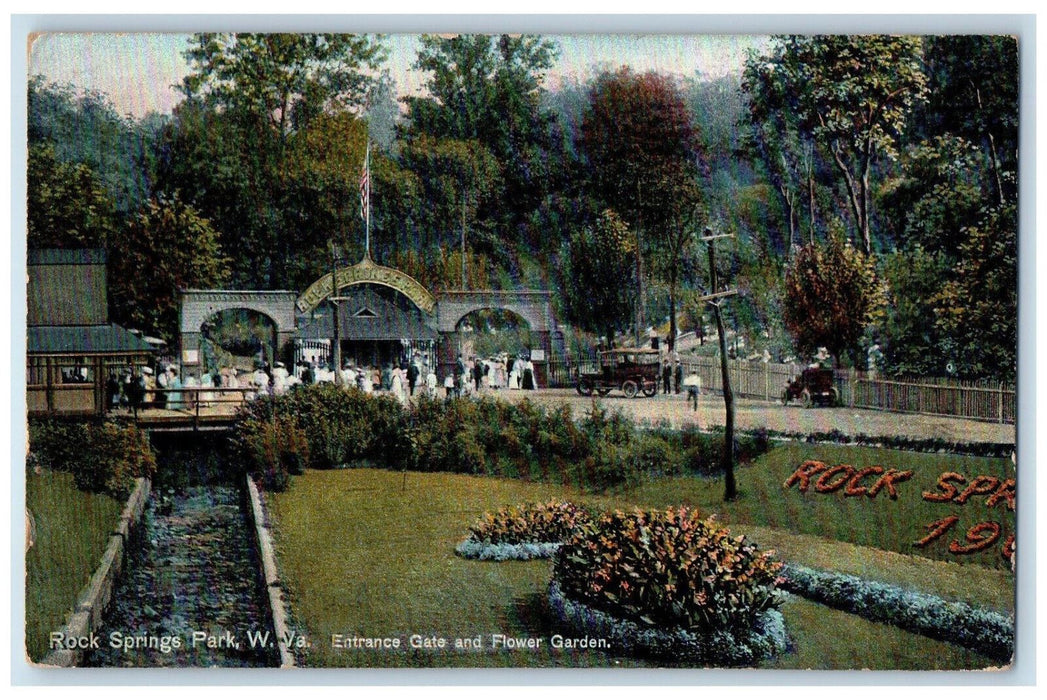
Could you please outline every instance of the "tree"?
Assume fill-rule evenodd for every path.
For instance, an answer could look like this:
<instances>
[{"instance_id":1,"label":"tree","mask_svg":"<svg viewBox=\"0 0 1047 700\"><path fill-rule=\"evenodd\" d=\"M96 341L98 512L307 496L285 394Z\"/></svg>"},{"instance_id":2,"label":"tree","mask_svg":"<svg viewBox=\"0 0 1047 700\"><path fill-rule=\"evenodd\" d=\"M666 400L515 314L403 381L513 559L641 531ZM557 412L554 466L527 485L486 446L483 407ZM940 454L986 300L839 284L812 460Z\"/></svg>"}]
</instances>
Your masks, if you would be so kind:
<instances>
[{"instance_id":1,"label":"tree","mask_svg":"<svg viewBox=\"0 0 1047 700\"><path fill-rule=\"evenodd\" d=\"M197 34L185 54L191 71L181 85L187 100L181 105L169 140L177 147L166 161L165 193L179 193L214 221L225 243L234 243L244 255L235 254L237 283L272 288L291 286L298 267L287 263L287 251L299 236L296 204L304 186L292 177L302 171L292 163L292 140L324 117L340 112L360 112L384 54L379 38L362 35L324 34ZM305 187L323 183L307 182Z\"/></svg>"},{"instance_id":2,"label":"tree","mask_svg":"<svg viewBox=\"0 0 1047 700\"><path fill-rule=\"evenodd\" d=\"M634 279L635 239L625 223L613 209L604 209L591 226L578 229L569 237L563 257L565 263L561 279L561 287L568 319L580 328L602 335L613 345L617 332L628 324L637 301Z\"/></svg>"},{"instance_id":3,"label":"tree","mask_svg":"<svg viewBox=\"0 0 1047 700\"><path fill-rule=\"evenodd\" d=\"M837 365L844 352L855 353L859 340L866 328L878 319L884 304L884 294L871 259L836 235L826 242L807 244L798 250L786 271L784 305L784 322L794 341L797 349L803 356L811 358L821 346L827 349Z\"/></svg>"},{"instance_id":4,"label":"tree","mask_svg":"<svg viewBox=\"0 0 1047 700\"><path fill-rule=\"evenodd\" d=\"M841 178L854 221L854 229L862 251L872 252L872 190L871 177L874 161L879 155L893 160L909 114L927 94L927 79L922 69L922 42L920 37L874 35L834 36L778 36L770 55L751 58L746 69L751 85L775 85L776 89L767 94L775 101L760 108L765 112L790 111L798 115L798 129L812 137L829 154Z\"/></svg>"},{"instance_id":5,"label":"tree","mask_svg":"<svg viewBox=\"0 0 1047 700\"><path fill-rule=\"evenodd\" d=\"M91 169L107 191L116 210L122 214L135 211L146 201L151 193L155 166L153 159L156 141L164 120L160 115L152 114L139 121L119 115L110 100L104 93L93 91L76 91L71 87L46 82L40 75L29 80L27 120L28 140L30 144L51 144L57 161L84 165Z\"/></svg>"},{"instance_id":6,"label":"tree","mask_svg":"<svg viewBox=\"0 0 1047 700\"><path fill-rule=\"evenodd\" d=\"M116 320L129 326L149 331L172 341L178 332L178 290L192 288L211 288L221 285L228 277L228 261L222 254L215 231L193 208L175 199L155 199L116 236L109 247L109 292L112 315Z\"/></svg>"},{"instance_id":7,"label":"tree","mask_svg":"<svg viewBox=\"0 0 1047 700\"><path fill-rule=\"evenodd\" d=\"M666 269L675 270L680 258L672 258L672 238L681 239L683 223L700 202L697 140L686 105L676 84L667 76L651 72L640 75L625 67L614 73L601 73L593 86L581 128L581 143L587 167L589 193L599 202L620 212L637 237L634 281L639 285L636 325L637 343L643 324L645 255L666 255Z\"/></svg>"},{"instance_id":8,"label":"tree","mask_svg":"<svg viewBox=\"0 0 1047 700\"><path fill-rule=\"evenodd\" d=\"M982 147L992 173L997 207L1017 194L1013 186L1008 190L1006 172L1017 172L1019 77L1018 45L1015 37L1000 35L946 35L926 37L925 58L930 90L922 125L927 137L952 134Z\"/></svg>"},{"instance_id":9,"label":"tree","mask_svg":"<svg viewBox=\"0 0 1047 700\"><path fill-rule=\"evenodd\" d=\"M377 70L386 53L378 38L367 35L301 33L244 33L228 34L202 33L194 36L192 45L185 53L192 72L183 79L182 90L188 96L208 95L214 103L227 107L237 107L265 122L280 140L285 139L293 129L302 128L313 118L325 112L361 108L374 79L369 72Z\"/></svg>"},{"instance_id":10,"label":"tree","mask_svg":"<svg viewBox=\"0 0 1047 700\"><path fill-rule=\"evenodd\" d=\"M984 207L994 204L995 195L987 169L983 169L979 153L972 143L960 137L946 135L931 138L912 147L902 160L904 169L902 173L885 184L882 198L886 229L901 248L908 249L918 246L928 251L944 253L950 261L957 258L963 237L962 230L977 222Z\"/></svg>"},{"instance_id":11,"label":"tree","mask_svg":"<svg viewBox=\"0 0 1047 700\"><path fill-rule=\"evenodd\" d=\"M121 221L110 193L93 170L88 165L59 162L50 144L30 144L27 165L27 244L29 248L107 248Z\"/></svg>"},{"instance_id":12,"label":"tree","mask_svg":"<svg viewBox=\"0 0 1047 700\"><path fill-rule=\"evenodd\" d=\"M533 214L549 191L549 183L555 181L555 168L550 162L549 116L543 108L541 82L556 57L556 47L551 41L530 35L511 36L467 35L444 36L422 35L421 46L414 67L430 75L425 84L426 97L407 97L409 130L412 135L479 143L498 160L502 174L499 189L489 205L480 209L476 217L490 220L502 238L514 241L521 236L536 244L544 232L535 228L532 221Z\"/></svg>"},{"instance_id":13,"label":"tree","mask_svg":"<svg viewBox=\"0 0 1047 700\"><path fill-rule=\"evenodd\" d=\"M956 344L939 322L936 300L941 291L943 280L948 278L956 265L943 252L926 249L918 243L884 256L882 264L883 276L886 283L888 301L882 325L883 334L879 341L883 355L883 370L889 375L936 377L946 374L948 363L956 360Z\"/></svg>"},{"instance_id":14,"label":"tree","mask_svg":"<svg viewBox=\"0 0 1047 700\"><path fill-rule=\"evenodd\" d=\"M437 139L419 134L401 148L401 161L404 167L415 175L420 186L418 203L420 208L416 219L417 249L424 251L440 248L461 247L463 226L466 230L466 248L494 257L502 253L502 241L490 220L484 219L482 212L496 201L502 182L502 168L495 156L480 142L452 139Z\"/></svg>"},{"instance_id":15,"label":"tree","mask_svg":"<svg viewBox=\"0 0 1047 700\"><path fill-rule=\"evenodd\" d=\"M962 377L1013 380L1016 374L1017 327L1017 208L1013 203L987 210L979 224L965 230L966 239L961 246L961 261L936 298L937 325L955 344L956 373Z\"/></svg>"}]
</instances>

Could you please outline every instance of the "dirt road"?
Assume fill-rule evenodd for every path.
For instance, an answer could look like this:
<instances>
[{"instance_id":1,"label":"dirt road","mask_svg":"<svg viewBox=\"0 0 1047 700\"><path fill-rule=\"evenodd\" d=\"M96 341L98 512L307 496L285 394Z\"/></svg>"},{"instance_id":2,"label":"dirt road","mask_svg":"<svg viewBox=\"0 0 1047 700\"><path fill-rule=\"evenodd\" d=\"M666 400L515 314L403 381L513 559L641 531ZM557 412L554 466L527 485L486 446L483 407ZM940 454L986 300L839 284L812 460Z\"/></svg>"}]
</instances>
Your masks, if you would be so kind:
<instances>
[{"instance_id":1,"label":"dirt road","mask_svg":"<svg viewBox=\"0 0 1047 700\"><path fill-rule=\"evenodd\" d=\"M829 432L835 429L847 435L862 434L875 437L902 436L914 438L938 438L949 441L972 442L1014 443L1016 426L967 419L849 408L804 408L798 404L785 406L776 403L747 399L736 399L736 428L743 430L762 428L777 431L803 433ZM628 399L613 394L598 400L607 408L618 409L638 420L667 423L675 427L696 423L703 428L725 425L725 411L722 397L718 395L701 395L697 412L692 410L684 394ZM525 399L552 405L568 403L576 415L580 415L590 408L593 398L579 396L573 389L551 389L534 391L517 391L499 390L495 395L515 402Z\"/></svg>"}]
</instances>

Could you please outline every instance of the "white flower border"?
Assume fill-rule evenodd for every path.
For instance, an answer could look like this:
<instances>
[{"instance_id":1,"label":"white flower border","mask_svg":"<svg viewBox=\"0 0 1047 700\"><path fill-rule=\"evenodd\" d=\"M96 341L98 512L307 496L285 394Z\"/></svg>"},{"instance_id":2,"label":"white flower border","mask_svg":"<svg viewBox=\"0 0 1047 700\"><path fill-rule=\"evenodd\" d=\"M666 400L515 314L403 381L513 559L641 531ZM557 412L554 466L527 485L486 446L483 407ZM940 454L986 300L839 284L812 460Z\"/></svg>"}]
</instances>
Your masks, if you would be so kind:
<instances>
[{"instance_id":1,"label":"white flower border","mask_svg":"<svg viewBox=\"0 0 1047 700\"><path fill-rule=\"evenodd\" d=\"M738 667L751 666L763 659L779 655L786 650L787 640L784 619L780 611L772 609L763 613L749 633L742 638L722 629L701 635L679 628L660 628L648 627L629 620L621 619L572 599L565 595L555 579L550 584L548 592L549 607L555 622L576 634L605 639L610 643L612 653L623 655L652 657L705 666L721 666Z\"/></svg>"},{"instance_id":2,"label":"white flower border","mask_svg":"<svg viewBox=\"0 0 1047 700\"><path fill-rule=\"evenodd\" d=\"M1013 617L960 602L951 602L936 596L836 572L813 569L795 564L785 564L778 574L785 579L780 588L814 601L878 622L885 622L916 633L962 646L1004 663L1010 663L1013 657L1015 621Z\"/></svg>"},{"instance_id":3,"label":"white flower border","mask_svg":"<svg viewBox=\"0 0 1047 700\"><path fill-rule=\"evenodd\" d=\"M561 546L561 542L527 543L503 543L493 544L489 542L480 542L471 537L458 544L454 552L463 558L472 559L497 561L516 560L527 560L553 557Z\"/></svg>"}]
</instances>

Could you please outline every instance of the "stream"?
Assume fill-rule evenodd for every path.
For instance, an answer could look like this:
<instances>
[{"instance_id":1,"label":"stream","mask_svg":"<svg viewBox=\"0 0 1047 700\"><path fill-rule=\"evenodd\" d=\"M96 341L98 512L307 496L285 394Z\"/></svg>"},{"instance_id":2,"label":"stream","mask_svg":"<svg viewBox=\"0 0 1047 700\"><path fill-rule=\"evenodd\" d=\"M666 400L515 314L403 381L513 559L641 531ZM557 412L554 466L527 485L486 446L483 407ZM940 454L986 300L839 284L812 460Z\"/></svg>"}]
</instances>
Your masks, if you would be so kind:
<instances>
[{"instance_id":1,"label":"stream","mask_svg":"<svg viewBox=\"0 0 1047 700\"><path fill-rule=\"evenodd\" d=\"M143 526L136 543L129 548L128 560L100 633L100 648L90 652L83 665L100 667L259 667L276 665L276 647L256 572L256 557L249 525L242 509L240 488L230 483L203 485L155 486L143 518ZM263 642L256 635L268 632L268 638Z\"/></svg>"}]
</instances>

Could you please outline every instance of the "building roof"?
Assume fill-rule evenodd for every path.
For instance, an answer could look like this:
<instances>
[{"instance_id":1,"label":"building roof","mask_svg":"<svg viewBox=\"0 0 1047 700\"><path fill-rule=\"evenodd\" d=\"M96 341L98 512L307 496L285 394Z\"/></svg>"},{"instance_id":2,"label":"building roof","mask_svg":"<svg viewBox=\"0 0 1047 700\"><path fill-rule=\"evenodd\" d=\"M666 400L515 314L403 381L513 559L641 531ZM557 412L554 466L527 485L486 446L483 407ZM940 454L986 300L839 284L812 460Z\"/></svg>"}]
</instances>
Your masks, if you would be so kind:
<instances>
[{"instance_id":1,"label":"building roof","mask_svg":"<svg viewBox=\"0 0 1047 700\"><path fill-rule=\"evenodd\" d=\"M27 350L29 354L45 354L49 355L68 354L83 354L151 353L154 349L151 345L117 324L74 326L32 326L27 328Z\"/></svg>"},{"instance_id":2,"label":"building roof","mask_svg":"<svg viewBox=\"0 0 1047 700\"><path fill-rule=\"evenodd\" d=\"M87 265L106 264L107 258L105 249L65 249L43 248L41 249L28 249L28 265Z\"/></svg>"},{"instance_id":3,"label":"building roof","mask_svg":"<svg viewBox=\"0 0 1047 700\"><path fill-rule=\"evenodd\" d=\"M412 305L395 303L388 297L392 294L362 285L345 290L338 307L340 337L345 340L396 340L403 339L420 340L424 339L435 340L438 336L436 330L429 325L429 317ZM330 310L322 310L300 315L297 322L299 338L332 338L333 332Z\"/></svg>"}]
</instances>

